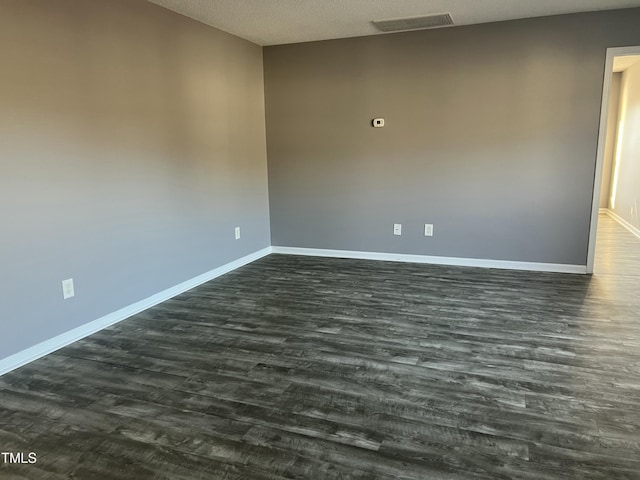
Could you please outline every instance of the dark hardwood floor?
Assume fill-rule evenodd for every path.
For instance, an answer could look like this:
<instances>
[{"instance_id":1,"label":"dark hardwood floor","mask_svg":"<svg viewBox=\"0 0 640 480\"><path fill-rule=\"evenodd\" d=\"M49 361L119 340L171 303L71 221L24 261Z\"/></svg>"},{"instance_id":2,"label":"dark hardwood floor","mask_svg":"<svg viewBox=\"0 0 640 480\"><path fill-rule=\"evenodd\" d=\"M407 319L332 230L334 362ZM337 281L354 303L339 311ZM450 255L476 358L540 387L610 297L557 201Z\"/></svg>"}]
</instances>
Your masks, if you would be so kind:
<instances>
[{"instance_id":1,"label":"dark hardwood floor","mask_svg":"<svg viewBox=\"0 0 640 480\"><path fill-rule=\"evenodd\" d=\"M416 479L639 479L640 470L640 241L604 217L599 240L598 275L585 276L273 255L231 273L0 378L0 451L37 453L37 464L0 465L0 479Z\"/></svg>"}]
</instances>

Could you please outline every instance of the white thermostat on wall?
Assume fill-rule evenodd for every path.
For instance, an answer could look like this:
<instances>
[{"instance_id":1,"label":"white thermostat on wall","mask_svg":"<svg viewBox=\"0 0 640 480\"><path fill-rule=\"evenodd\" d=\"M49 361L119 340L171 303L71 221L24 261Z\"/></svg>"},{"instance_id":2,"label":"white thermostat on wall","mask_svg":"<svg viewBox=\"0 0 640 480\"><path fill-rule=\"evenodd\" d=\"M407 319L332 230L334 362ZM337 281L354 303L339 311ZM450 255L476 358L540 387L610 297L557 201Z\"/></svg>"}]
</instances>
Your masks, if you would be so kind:
<instances>
[{"instance_id":1,"label":"white thermostat on wall","mask_svg":"<svg viewBox=\"0 0 640 480\"><path fill-rule=\"evenodd\" d=\"M379 128L384 127L385 123L385 122L384 118L374 118L372 121L372 126L376 128Z\"/></svg>"}]
</instances>

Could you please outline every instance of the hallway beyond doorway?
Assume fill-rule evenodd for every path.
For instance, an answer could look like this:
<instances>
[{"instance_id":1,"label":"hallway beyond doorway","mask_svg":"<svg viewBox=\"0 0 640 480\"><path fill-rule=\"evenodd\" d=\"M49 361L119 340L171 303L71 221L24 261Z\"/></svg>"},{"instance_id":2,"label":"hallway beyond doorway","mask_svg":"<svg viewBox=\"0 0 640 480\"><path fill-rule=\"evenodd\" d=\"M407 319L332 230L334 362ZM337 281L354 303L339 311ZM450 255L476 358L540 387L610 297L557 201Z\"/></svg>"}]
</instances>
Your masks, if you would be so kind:
<instances>
[{"instance_id":1,"label":"hallway beyond doorway","mask_svg":"<svg viewBox=\"0 0 640 480\"><path fill-rule=\"evenodd\" d=\"M640 277L640 239L635 236L607 214L601 213L599 217L597 236L594 270L595 275L636 276Z\"/></svg>"}]
</instances>

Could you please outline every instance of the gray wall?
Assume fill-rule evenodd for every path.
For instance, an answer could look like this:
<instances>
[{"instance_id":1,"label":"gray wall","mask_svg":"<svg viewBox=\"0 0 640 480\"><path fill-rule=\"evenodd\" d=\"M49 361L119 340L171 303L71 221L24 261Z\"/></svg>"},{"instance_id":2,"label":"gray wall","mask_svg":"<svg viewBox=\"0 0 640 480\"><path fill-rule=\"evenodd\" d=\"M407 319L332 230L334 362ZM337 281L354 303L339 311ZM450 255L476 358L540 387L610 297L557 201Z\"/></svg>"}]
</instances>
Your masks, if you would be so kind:
<instances>
[{"instance_id":1,"label":"gray wall","mask_svg":"<svg viewBox=\"0 0 640 480\"><path fill-rule=\"evenodd\" d=\"M619 72L615 72L612 77L610 91L610 99L608 111L607 128L605 143L605 150L604 155L599 208L608 208L609 204L610 194L611 172L616 148L616 139L618 120L618 111L620 95L620 86L622 74Z\"/></svg>"},{"instance_id":2,"label":"gray wall","mask_svg":"<svg viewBox=\"0 0 640 480\"><path fill-rule=\"evenodd\" d=\"M622 73L622 79L620 87L620 97L617 140L619 156L614 161L611 189L613 198L610 207L614 212L636 228L640 230L640 91L640 62L637 62Z\"/></svg>"},{"instance_id":3,"label":"gray wall","mask_svg":"<svg viewBox=\"0 0 640 480\"><path fill-rule=\"evenodd\" d=\"M0 209L1 320L0 359L177 284L270 244L265 141L262 48L140 0L1 0L0 5ZM60 281L74 277L77 297L63 302ZM234 241L233 227L242 227L242 240Z\"/></svg>"},{"instance_id":4,"label":"gray wall","mask_svg":"<svg viewBox=\"0 0 640 480\"><path fill-rule=\"evenodd\" d=\"M605 53L607 47L640 44L640 9L562 16L447 29L269 47L265 49L265 79L272 245L355 250L585 265L586 259ZM370 128L370 119L384 116L388 125L382 129ZM435 237L423 237L423 223L435 224ZM403 237L392 236L392 223L403 223Z\"/></svg>"}]
</instances>

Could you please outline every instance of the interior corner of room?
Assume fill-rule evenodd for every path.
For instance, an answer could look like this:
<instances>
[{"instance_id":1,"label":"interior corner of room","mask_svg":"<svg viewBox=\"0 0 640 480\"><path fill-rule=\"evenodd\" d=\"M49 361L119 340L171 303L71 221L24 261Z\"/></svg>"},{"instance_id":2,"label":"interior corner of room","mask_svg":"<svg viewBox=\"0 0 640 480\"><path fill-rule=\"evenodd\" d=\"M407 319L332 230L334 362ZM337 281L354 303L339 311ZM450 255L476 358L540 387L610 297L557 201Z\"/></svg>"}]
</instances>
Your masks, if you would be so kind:
<instances>
[{"instance_id":1,"label":"interior corner of room","mask_svg":"<svg viewBox=\"0 0 640 480\"><path fill-rule=\"evenodd\" d=\"M424 31L263 47L143 2L26 2L0 4L0 51L3 68L0 99L4 289L0 313L9 324L0 341L0 358L30 358L30 348L56 348L59 335L62 344L236 266L271 251L519 269L586 272L603 62L608 46L640 43L633 26L639 10L590 13L473 26L443 31ZM607 149L600 206L638 228L632 144L621 142ZM622 92L621 107L612 101L609 137L621 134L639 64L615 76L611 87ZM74 298L63 299L60 281L74 281ZM385 128L371 128L371 118L385 116ZM391 235L391 224L404 225L402 235ZM422 234L427 223L435 234Z\"/></svg>"},{"instance_id":2,"label":"interior corner of room","mask_svg":"<svg viewBox=\"0 0 640 480\"><path fill-rule=\"evenodd\" d=\"M367 2L372 16L352 36L336 36L351 24L341 17L322 38L293 37L314 29L296 16L328 6L353 15L355 2L234 2L163 0L0 0L0 469L0 478L13 467L17 478L272 478L458 478L636 478L640 468L638 277L640 266L640 1L584 1L595 9L622 4L636 8L557 12L557 2L529 2L529 16L385 34L373 26L406 25L428 17L371 20L379 7L450 5L446 2ZM240 20L252 30L242 37L205 23L204 16L232 20L249 4L252 10ZM6 465L8 451L33 444L42 447L37 465ZM430 20L451 23L465 18L440 11ZM458 2L466 9L489 12L477 2ZM274 4L287 7L274 29ZM204 17L188 17L187 4Z\"/></svg>"}]
</instances>

